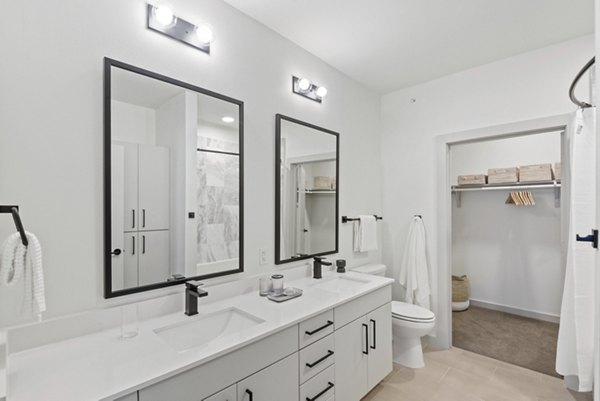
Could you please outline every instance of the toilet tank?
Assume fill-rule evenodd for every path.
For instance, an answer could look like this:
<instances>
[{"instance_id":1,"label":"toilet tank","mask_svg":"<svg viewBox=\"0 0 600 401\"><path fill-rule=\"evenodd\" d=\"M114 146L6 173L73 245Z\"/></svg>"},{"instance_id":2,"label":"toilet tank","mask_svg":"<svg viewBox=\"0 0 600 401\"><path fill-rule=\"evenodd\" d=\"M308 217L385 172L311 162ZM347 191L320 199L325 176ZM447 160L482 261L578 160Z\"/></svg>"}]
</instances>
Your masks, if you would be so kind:
<instances>
[{"instance_id":1,"label":"toilet tank","mask_svg":"<svg viewBox=\"0 0 600 401\"><path fill-rule=\"evenodd\" d=\"M386 265L382 264L369 264L367 265L366 265L350 268L351 271L379 276L385 276L386 270Z\"/></svg>"}]
</instances>

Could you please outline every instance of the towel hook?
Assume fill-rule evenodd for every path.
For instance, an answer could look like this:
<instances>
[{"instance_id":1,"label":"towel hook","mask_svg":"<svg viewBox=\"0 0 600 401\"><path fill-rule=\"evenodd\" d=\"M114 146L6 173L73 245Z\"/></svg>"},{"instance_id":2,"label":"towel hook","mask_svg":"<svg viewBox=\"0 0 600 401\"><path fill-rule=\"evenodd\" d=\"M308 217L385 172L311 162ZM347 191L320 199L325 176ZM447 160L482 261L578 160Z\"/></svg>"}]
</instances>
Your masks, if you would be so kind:
<instances>
[{"instance_id":1,"label":"towel hook","mask_svg":"<svg viewBox=\"0 0 600 401\"><path fill-rule=\"evenodd\" d=\"M0 214L11 214L13 218L16 227L20 235L22 243L25 247L29 245L28 241L19 213L19 207L14 205L0 205Z\"/></svg>"}]
</instances>

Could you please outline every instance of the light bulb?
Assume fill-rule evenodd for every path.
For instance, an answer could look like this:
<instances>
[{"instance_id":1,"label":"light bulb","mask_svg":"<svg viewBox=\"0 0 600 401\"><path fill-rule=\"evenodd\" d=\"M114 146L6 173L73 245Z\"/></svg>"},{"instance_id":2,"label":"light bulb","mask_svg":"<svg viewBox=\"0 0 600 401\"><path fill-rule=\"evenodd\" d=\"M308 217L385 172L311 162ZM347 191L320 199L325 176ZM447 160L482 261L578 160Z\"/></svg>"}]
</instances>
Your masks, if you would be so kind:
<instances>
[{"instance_id":1,"label":"light bulb","mask_svg":"<svg viewBox=\"0 0 600 401\"><path fill-rule=\"evenodd\" d=\"M317 96L321 97L322 98L326 96L328 92L327 88L326 88L322 86L318 88L316 92Z\"/></svg>"},{"instance_id":2,"label":"light bulb","mask_svg":"<svg viewBox=\"0 0 600 401\"><path fill-rule=\"evenodd\" d=\"M232 123L236 120L233 117L229 116L224 116L223 118L222 116L222 121L226 123Z\"/></svg>"},{"instance_id":3,"label":"light bulb","mask_svg":"<svg viewBox=\"0 0 600 401\"><path fill-rule=\"evenodd\" d=\"M201 25L196 28L196 35L199 41L203 43L204 44L208 44L214 41L214 34L211 28L207 25Z\"/></svg>"},{"instance_id":4,"label":"light bulb","mask_svg":"<svg viewBox=\"0 0 600 401\"><path fill-rule=\"evenodd\" d=\"M166 27L174 23L176 18L174 14L172 9L166 6L160 6L155 8L154 9L154 14L157 22L161 25Z\"/></svg>"},{"instance_id":5,"label":"light bulb","mask_svg":"<svg viewBox=\"0 0 600 401\"><path fill-rule=\"evenodd\" d=\"M298 83L298 88L302 91L307 91L309 90L311 86L311 82L307 79L305 78L301 78Z\"/></svg>"}]
</instances>

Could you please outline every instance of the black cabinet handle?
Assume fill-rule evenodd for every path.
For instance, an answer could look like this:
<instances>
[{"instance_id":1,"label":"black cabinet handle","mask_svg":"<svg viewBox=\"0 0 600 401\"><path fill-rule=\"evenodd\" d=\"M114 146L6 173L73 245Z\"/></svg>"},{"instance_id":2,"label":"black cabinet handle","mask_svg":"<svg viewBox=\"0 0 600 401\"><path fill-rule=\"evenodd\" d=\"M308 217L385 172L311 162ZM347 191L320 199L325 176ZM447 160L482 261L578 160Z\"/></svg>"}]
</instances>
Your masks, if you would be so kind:
<instances>
[{"instance_id":1,"label":"black cabinet handle","mask_svg":"<svg viewBox=\"0 0 600 401\"><path fill-rule=\"evenodd\" d=\"M119 256L122 252L122 250L118 248L116 249L115 250L111 252L111 255Z\"/></svg>"},{"instance_id":2,"label":"black cabinet handle","mask_svg":"<svg viewBox=\"0 0 600 401\"><path fill-rule=\"evenodd\" d=\"M584 237L581 237L578 233L576 236L576 241L581 242L591 242L593 248L598 249L599 237L599 231L596 229L592 229L592 234Z\"/></svg>"},{"instance_id":3,"label":"black cabinet handle","mask_svg":"<svg viewBox=\"0 0 600 401\"><path fill-rule=\"evenodd\" d=\"M142 227L146 228L146 210L144 209L141 211L143 212L142 215L143 218L142 223Z\"/></svg>"},{"instance_id":4,"label":"black cabinet handle","mask_svg":"<svg viewBox=\"0 0 600 401\"><path fill-rule=\"evenodd\" d=\"M132 209L132 228L135 228L135 209Z\"/></svg>"},{"instance_id":5,"label":"black cabinet handle","mask_svg":"<svg viewBox=\"0 0 600 401\"><path fill-rule=\"evenodd\" d=\"M144 234L142 237L143 241L142 242L142 254L145 254L146 252L146 237Z\"/></svg>"},{"instance_id":6,"label":"black cabinet handle","mask_svg":"<svg viewBox=\"0 0 600 401\"><path fill-rule=\"evenodd\" d=\"M328 320L326 324L312 331L305 331L305 334L309 335L313 335L321 331L334 324L334 322L329 320Z\"/></svg>"},{"instance_id":7,"label":"black cabinet handle","mask_svg":"<svg viewBox=\"0 0 600 401\"><path fill-rule=\"evenodd\" d=\"M332 382L328 382L328 386L323 390L315 396L313 398L307 397L306 396L306 401L314 401L318 399L318 398L322 396L335 386L334 385Z\"/></svg>"},{"instance_id":8,"label":"black cabinet handle","mask_svg":"<svg viewBox=\"0 0 600 401\"><path fill-rule=\"evenodd\" d=\"M370 319L370 321L373 325L373 344L369 347L374 350L376 349L376 321L372 319Z\"/></svg>"},{"instance_id":9,"label":"black cabinet handle","mask_svg":"<svg viewBox=\"0 0 600 401\"><path fill-rule=\"evenodd\" d=\"M369 334L368 325L364 323L362 325L365 330L365 350L361 351L366 355L369 355Z\"/></svg>"},{"instance_id":10,"label":"black cabinet handle","mask_svg":"<svg viewBox=\"0 0 600 401\"><path fill-rule=\"evenodd\" d=\"M253 401L253 395L252 391L251 391L248 389L247 388L245 392L247 392L245 393L249 395L249 401Z\"/></svg>"},{"instance_id":11,"label":"black cabinet handle","mask_svg":"<svg viewBox=\"0 0 600 401\"><path fill-rule=\"evenodd\" d=\"M330 350L329 349L327 354L316 361L312 363L306 363L306 366L310 368L312 368L325 360L335 354L334 353L334 352Z\"/></svg>"},{"instance_id":12,"label":"black cabinet handle","mask_svg":"<svg viewBox=\"0 0 600 401\"><path fill-rule=\"evenodd\" d=\"M135 255L135 236L132 236L132 255Z\"/></svg>"}]
</instances>

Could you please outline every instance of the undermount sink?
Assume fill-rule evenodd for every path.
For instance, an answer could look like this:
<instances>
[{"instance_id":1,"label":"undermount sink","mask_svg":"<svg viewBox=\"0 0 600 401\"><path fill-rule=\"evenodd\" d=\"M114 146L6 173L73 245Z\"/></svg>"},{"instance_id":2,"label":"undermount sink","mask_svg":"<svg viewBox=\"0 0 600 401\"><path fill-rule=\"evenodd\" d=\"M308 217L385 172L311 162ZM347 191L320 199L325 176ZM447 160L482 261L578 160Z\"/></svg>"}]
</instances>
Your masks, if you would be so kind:
<instances>
[{"instance_id":1,"label":"undermount sink","mask_svg":"<svg viewBox=\"0 0 600 401\"><path fill-rule=\"evenodd\" d=\"M361 287L370 282L370 280L360 278L344 276L336 276L332 277L326 277L320 280L312 286L314 288L337 293L341 292L354 291L361 289Z\"/></svg>"},{"instance_id":2,"label":"undermount sink","mask_svg":"<svg viewBox=\"0 0 600 401\"><path fill-rule=\"evenodd\" d=\"M183 352L198 347L207 345L216 340L232 334L238 333L244 330L264 322L264 320L237 308L232 308L234 307L192 318L188 321L183 322L153 330L162 340L179 352Z\"/></svg>"}]
</instances>

